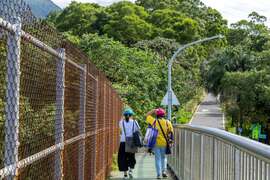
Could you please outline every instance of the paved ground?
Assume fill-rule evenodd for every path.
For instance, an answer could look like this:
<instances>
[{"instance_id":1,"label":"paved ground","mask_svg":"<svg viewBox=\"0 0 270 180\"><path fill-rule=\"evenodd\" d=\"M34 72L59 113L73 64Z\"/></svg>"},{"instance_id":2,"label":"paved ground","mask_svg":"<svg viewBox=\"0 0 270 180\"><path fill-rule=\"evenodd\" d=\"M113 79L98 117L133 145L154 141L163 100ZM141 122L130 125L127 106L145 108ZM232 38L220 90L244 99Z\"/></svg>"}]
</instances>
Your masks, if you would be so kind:
<instances>
[{"instance_id":1,"label":"paved ground","mask_svg":"<svg viewBox=\"0 0 270 180\"><path fill-rule=\"evenodd\" d=\"M204 126L217 128L222 129L224 129L225 124L224 123L223 114L221 111L221 107L220 109L219 104L217 101L216 97L211 94L208 94L203 101L199 106L191 122L192 125L200 125Z\"/></svg>"},{"instance_id":2,"label":"paved ground","mask_svg":"<svg viewBox=\"0 0 270 180\"><path fill-rule=\"evenodd\" d=\"M133 174L134 176L133 180L155 180L156 178L155 166L154 161L154 155L149 156L151 155L144 153L139 153L136 155L136 159L137 163ZM117 172L113 172L112 171L110 180L122 180L123 178L123 173L122 173L118 171ZM174 178L168 177L167 180L171 180Z\"/></svg>"}]
</instances>

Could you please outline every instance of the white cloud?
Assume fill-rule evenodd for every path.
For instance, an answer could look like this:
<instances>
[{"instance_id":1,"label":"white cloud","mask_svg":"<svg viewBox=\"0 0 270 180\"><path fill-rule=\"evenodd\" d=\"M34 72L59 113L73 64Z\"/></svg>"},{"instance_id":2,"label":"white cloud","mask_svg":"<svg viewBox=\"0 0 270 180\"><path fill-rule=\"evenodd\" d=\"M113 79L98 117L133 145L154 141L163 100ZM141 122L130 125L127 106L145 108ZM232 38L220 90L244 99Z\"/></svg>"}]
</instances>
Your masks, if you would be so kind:
<instances>
[{"instance_id":1,"label":"white cloud","mask_svg":"<svg viewBox=\"0 0 270 180\"><path fill-rule=\"evenodd\" d=\"M255 11L262 15L266 16L268 19L268 26L270 26L270 0L202 0L206 5L214 8L221 12L221 14L226 18L224 19L228 19L229 23L233 23L238 21L239 20L243 19L247 19L249 13L253 11ZM74 1L83 2L92 2L100 4L105 6L113 3L121 0L76 0ZM72 0L53 0L55 3L61 7L64 7L68 5ZM136 0L129 0L134 2Z\"/></svg>"},{"instance_id":2,"label":"white cloud","mask_svg":"<svg viewBox=\"0 0 270 180\"><path fill-rule=\"evenodd\" d=\"M206 5L214 8L221 12L223 16L227 19L228 19L229 23L233 23L238 21L242 19L247 19L249 14L253 11L255 11L261 15L267 16L268 21L267 23L269 27L270 25L270 13L269 9L270 5L270 1L268 0L229 0L231 1L225 0L202 0Z\"/></svg>"}]
</instances>

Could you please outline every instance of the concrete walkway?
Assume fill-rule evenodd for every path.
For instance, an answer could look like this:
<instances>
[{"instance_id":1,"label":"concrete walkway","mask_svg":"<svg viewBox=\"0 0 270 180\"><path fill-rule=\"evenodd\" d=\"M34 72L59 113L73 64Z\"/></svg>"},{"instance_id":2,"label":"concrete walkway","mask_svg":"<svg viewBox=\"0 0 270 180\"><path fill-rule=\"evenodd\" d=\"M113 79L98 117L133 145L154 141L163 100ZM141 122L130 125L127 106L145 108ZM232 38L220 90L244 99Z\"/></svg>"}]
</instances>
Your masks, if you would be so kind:
<instances>
[{"instance_id":1,"label":"concrete walkway","mask_svg":"<svg viewBox=\"0 0 270 180\"><path fill-rule=\"evenodd\" d=\"M195 125L199 125L204 126L217 128L222 129L226 129L223 127L225 127L223 114L220 107L218 102L217 101L216 97L211 94L208 94L203 101L198 107L198 108L191 121L190 124Z\"/></svg>"},{"instance_id":2,"label":"concrete walkway","mask_svg":"<svg viewBox=\"0 0 270 180\"><path fill-rule=\"evenodd\" d=\"M133 180L152 180L156 179L156 174L154 161L154 155L150 155L145 153L139 153L137 154L136 155L136 159L137 163L134 170L133 175L134 176ZM118 171L116 172L112 172L111 175L110 180L122 180L123 178L123 173ZM168 177L167 180L171 180L173 179L172 177Z\"/></svg>"}]
</instances>

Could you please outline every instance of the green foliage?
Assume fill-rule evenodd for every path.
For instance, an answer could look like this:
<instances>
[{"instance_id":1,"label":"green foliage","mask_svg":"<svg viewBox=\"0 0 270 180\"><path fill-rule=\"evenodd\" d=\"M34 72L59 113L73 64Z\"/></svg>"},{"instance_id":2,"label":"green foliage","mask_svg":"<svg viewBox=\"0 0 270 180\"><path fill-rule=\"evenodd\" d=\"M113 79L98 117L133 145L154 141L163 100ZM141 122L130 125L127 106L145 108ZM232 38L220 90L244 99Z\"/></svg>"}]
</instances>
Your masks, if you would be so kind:
<instances>
[{"instance_id":1,"label":"green foliage","mask_svg":"<svg viewBox=\"0 0 270 180\"><path fill-rule=\"evenodd\" d=\"M197 38L198 38L199 32L199 28L198 23L197 21L187 17L181 13L177 11L170 9L164 9L160 10L157 10L152 13L150 17L150 22L151 22L155 25L156 29L156 34L168 38L173 38L177 40L178 42L185 43Z\"/></svg>"},{"instance_id":2,"label":"green foliage","mask_svg":"<svg viewBox=\"0 0 270 180\"><path fill-rule=\"evenodd\" d=\"M80 42L80 48L88 54L92 61L96 64L98 68L102 69L105 73L126 103L132 107L136 113L136 117L142 122L139 123L143 124L145 113L154 108L158 107L166 91L166 86L167 69L165 68L167 63L166 59L171 56L171 54L162 53L160 49L164 48L171 52L177 47L176 42L174 46L168 42L174 42L173 40L161 38L154 39L153 41L145 40L137 43L133 49L125 46L119 42L105 36L99 36L96 34L88 34L83 36ZM183 105L201 92L200 74L198 68L200 63L189 59L191 55L198 53L194 48L185 53L181 64L176 64L174 71L173 82L175 82L174 89L176 94ZM195 99L191 106L196 106L198 102L195 97ZM190 68L185 69L187 66ZM189 108L190 104L186 107ZM186 63L191 63L187 65Z\"/></svg>"},{"instance_id":3,"label":"green foliage","mask_svg":"<svg viewBox=\"0 0 270 180\"><path fill-rule=\"evenodd\" d=\"M179 1L177 0L137 0L136 3L137 4L144 7L146 9L150 11L153 11L158 9L173 8L178 5L179 5Z\"/></svg>"},{"instance_id":4,"label":"green foliage","mask_svg":"<svg viewBox=\"0 0 270 180\"><path fill-rule=\"evenodd\" d=\"M122 97L135 111L139 119L144 119L144 115L148 110L159 106L160 102L166 91L167 77L167 64L168 60L180 45L203 37L227 33L227 23L218 11L211 8L207 8L200 0L163 0L159 1L155 0L137 0L135 4L127 1L121 1L106 7L102 7L92 4L73 3L68 7L59 15L52 15L48 20L54 24L61 31L65 32L66 37L79 46L102 71L104 71ZM196 96L203 85L201 74L202 65L205 60L219 48L227 45L222 41L216 41L215 43L196 46L188 49L177 58L173 68L173 88L183 107L188 101L193 108L197 102L192 103L189 101ZM193 111L184 109L188 113Z\"/></svg>"},{"instance_id":5,"label":"green foliage","mask_svg":"<svg viewBox=\"0 0 270 180\"><path fill-rule=\"evenodd\" d=\"M139 119L144 120L144 114L150 109L158 106L164 92L158 88L161 81L162 73L158 70L164 67L164 64L160 61L158 56L155 55L150 52L146 52L135 48L129 48L114 40L104 36L100 37L95 34L88 34L84 35L80 43L81 48L90 56L92 61L96 64L98 68L102 69L106 74L127 104L129 104L135 111Z\"/></svg>"},{"instance_id":6,"label":"green foliage","mask_svg":"<svg viewBox=\"0 0 270 180\"><path fill-rule=\"evenodd\" d=\"M177 42L184 43L203 37L219 34L225 34L227 31L227 23L222 17L220 13L216 10L205 6L198 0L185 0L181 1L175 0L137 0L136 4L126 1L121 1L110 6L106 7L101 7L95 4L85 3L79 3L73 2L59 14L54 13L47 19L52 23L62 32L69 32L74 35L81 37L83 34L92 33L97 33L101 36L106 34L118 41L130 46L142 40L148 40L159 36L177 40Z\"/></svg>"},{"instance_id":7,"label":"green foliage","mask_svg":"<svg viewBox=\"0 0 270 180\"><path fill-rule=\"evenodd\" d=\"M178 116L177 121L177 123L181 124L185 124L189 123L190 119L191 120L193 113L185 110L184 108L181 108L177 115Z\"/></svg>"},{"instance_id":8,"label":"green foliage","mask_svg":"<svg viewBox=\"0 0 270 180\"><path fill-rule=\"evenodd\" d=\"M116 3L109 7L108 7L107 11L111 16L109 20L105 26L104 27L103 32L109 36L124 43L129 45L132 44L136 43L138 41L145 39L149 39L152 35L152 25L147 22L146 20L149 15L148 14L141 6L138 6L130 2L124 1L122 2Z\"/></svg>"},{"instance_id":9,"label":"green foliage","mask_svg":"<svg viewBox=\"0 0 270 180\"><path fill-rule=\"evenodd\" d=\"M114 154L112 160L111 170L113 171L117 171L118 169L117 156L117 154Z\"/></svg>"},{"instance_id":10,"label":"green foliage","mask_svg":"<svg viewBox=\"0 0 270 180\"><path fill-rule=\"evenodd\" d=\"M227 21L223 19L222 15L215 9L209 7L205 12L205 14L206 15L202 16L205 22L205 26L206 32L204 36L210 37L219 34L226 34L227 32Z\"/></svg>"},{"instance_id":11,"label":"green foliage","mask_svg":"<svg viewBox=\"0 0 270 180\"><path fill-rule=\"evenodd\" d=\"M242 20L232 25L231 29L229 29L227 37L228 42L228 46L221 51L213 55L210 61L206 66L207 67L206 80L208 89L217 94L221 94L222 99L227 116L230 121L230 127L243 127L244 134L248 135L250 124L254 122L259 122L265 126L270 120L269 98L270 76L270 62L269 64L270 54L269 47L270 41L269 30L264 24L266 18L254 12L249 15L250 20Z\"/></svg>"},{"instance_id":12,"label":"green foliage","mask_svg":"<svg viewBox=\"0 0 270 180\"><path fill-rule=\"evenodd\" d=\"M99 15L103 12L103 8L98 6L97 4L83 3L78 3L74 1L72 3L59 14L55 15L56 14L52 14L48 19L49 20L56 25L57 29L61 31L61 32L70 31L72 34L81 36L85 33L90 33L99 32L99 29L95 29L95 26L98 20Z\"/></svg>"},{"instance_id":13,"label":"green foliage","mask_svg":"<svg viewBox=\"0 0 270 180\"><path fill-rule=\"evenodd\" d=\"M244 72L238 72L226 73L222 80L222 87L224 95L224 100L234 100L236 107L238 107L238 112L240 120L244 119L251 122L267 122L269 115L265 113L268 111L269 113L269 101L270 97L266 96L269 95L270 81L270 74L265 71L248 71Z\"/></svg>"},{"instance_id":14,"label":"green foliage","mask_svg":"<svg viewBox=\"0 0 270 180\"><path fill-rule=\"evenodd\" d=\"M198 89L195 96L181 107L179 111L176 113L176 117L177 123L184 124L188 123L191 119L193 115L196 110L197 106L201 103L205 95L204 89L202 88L198 88Z\"/></svg>"},{"instance_id":15,"label":"green foliage","mask_svg":"<svg viewBox=\"0 0 270 180\"><path fill-rule=\"evenodd\" d=\"M151 24L148 23L142 19L135 15L127 15L129 16L125 16L120 19L114 20L109 21L104 27L104 32L108 34L108 36L112 37L128 45L133 44L141 40L148 39L152 36L152 28Z\"/></svg>"},{"instance_id":16,"label":"green foliage","mask_svg":"<svg viewBox=\"0 0 270 180\"><path fill-rule=\"evenodd\" d=\"M0 139L3 140L5 135L4 132L5 114L4 116L5 107L4 96L5 98L6 82L6 63L5 59L6 59L6 51L4 40L0 40L0 88L1 86L0 91ZM2 167L3 163L3 158L4 154L3 147L3 141L0 141L0 167Z\"/></svg>"},{"instance_id":17,"label":"green foliage","mask_svg":"<svg viewBox=\"0 0 270 180\"><path fill-rule=\"evenodd\" d=\"M169 39L160 37L157 37L152 40L146 40L140 41L133 46L146 51L149 50L154 53L158 54L161 58L161 59L165 61L170 57L172 56L179 46L179 43L175 42L177 41L173 39Z\"/></svg>"}]
</instances>

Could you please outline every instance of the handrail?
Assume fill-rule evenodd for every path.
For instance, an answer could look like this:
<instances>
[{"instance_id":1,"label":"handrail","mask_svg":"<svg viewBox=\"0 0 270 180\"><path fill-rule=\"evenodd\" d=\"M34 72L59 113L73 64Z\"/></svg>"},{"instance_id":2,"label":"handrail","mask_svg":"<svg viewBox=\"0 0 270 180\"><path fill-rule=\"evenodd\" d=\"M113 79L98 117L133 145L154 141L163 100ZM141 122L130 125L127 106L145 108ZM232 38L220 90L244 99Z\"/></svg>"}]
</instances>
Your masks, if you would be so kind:
<instances>
[{"instance_id":1,"label":"handrail","mask_svg":"<svg viewBox=\"0 0 270 180\"><path fill-rule=\"evenodd\" d=\"M172 155L168 157L168 163L171 169L177 178L182 180L187 179L214 180L225 180L229 179L234 180L260 180L265 179L270 180L270 146L254 141L250 139L233 134L220 129L201 126L189 125L174 125L175 137L175 143L172 149Z\"/></svg>"},{"instance_id":2,"label":"handrail","mask_svg":"<svg viewBox=\"0 0 270 180\"><path fill-rule=\"evenodd\" d=\"M242 136L236 135L221 129L214 128L202 126L192 125L176 125L173 127L185 129L193 131L197 131L195 132L200 133L211 135L215 137L215 138L219 138L225 141L229 142L234 145L241 149L245 149L245 150L253 153L253 154L261 156L269 161L270 161L270 146L261 143Z\"/></svg>"}]
</instances>

